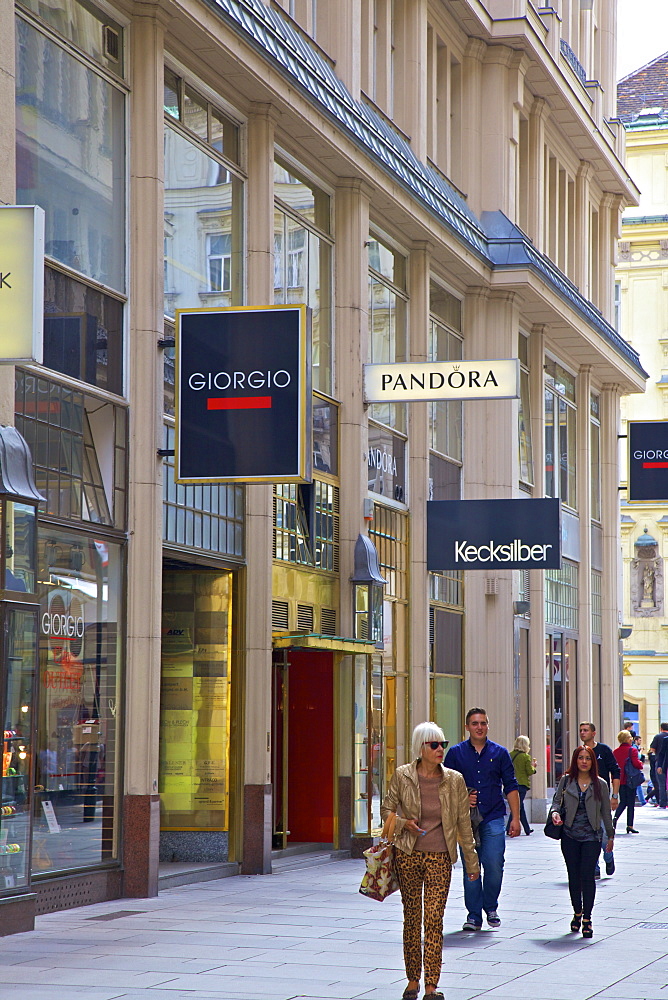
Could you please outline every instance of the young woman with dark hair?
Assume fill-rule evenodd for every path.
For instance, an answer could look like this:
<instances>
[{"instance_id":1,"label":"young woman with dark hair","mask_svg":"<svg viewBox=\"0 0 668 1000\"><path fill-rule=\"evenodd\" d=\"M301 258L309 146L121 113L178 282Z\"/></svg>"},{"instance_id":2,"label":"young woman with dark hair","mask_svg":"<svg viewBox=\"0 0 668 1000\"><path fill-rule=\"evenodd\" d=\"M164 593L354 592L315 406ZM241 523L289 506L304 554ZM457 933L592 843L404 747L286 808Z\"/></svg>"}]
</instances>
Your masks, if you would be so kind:
<instances>
[{"instance_id":1,"label":"young woman with dark hair","mask_svg":"<svg viewBox=\"0 0 668 1000\"><path fill-rule=\"evenodd\" d=\"M607 782L599 777L596 757L593 749L581 745L573 753L569 769L560 780L551 805L552 821L557 826L563 825L561 847L568 874L569 891L574 912L570 927L573 932L579 931L582 925L582 936L590 939L593 935L591 916L595 898L595 869L601 848L601 822L608 837L606 851L612 851L614 835Z\"/></svg>"}]
</instances>

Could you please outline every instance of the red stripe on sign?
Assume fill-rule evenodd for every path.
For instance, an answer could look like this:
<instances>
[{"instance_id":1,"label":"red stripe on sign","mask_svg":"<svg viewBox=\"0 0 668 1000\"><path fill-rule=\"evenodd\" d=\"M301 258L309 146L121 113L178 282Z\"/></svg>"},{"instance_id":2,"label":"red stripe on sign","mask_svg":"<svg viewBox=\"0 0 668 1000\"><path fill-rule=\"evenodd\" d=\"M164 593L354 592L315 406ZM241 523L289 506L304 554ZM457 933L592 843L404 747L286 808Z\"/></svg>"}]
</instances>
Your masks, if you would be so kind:
<instances>
[{"instance_id":1,"label":"red stripe on sign","mask_svg":"<svg viewBox=\"0 0 668 1000\"><path fill-rule=\"evenodd\" d=\"M642 467L648 469L668 469L668 462L644 462Z\"/></svg>"},{"instance_id":2,"label":"red stripe on sign","mask_svg":"<svg viewBox=\"0 0 668 1000\"><path fill-rule=\"evenodd\" d=\"M213 397L207 399L207 410L213 410L246 409L260 409L272 407L272 396L258 396L256 397Z\"/></svg>"}]
</instances>

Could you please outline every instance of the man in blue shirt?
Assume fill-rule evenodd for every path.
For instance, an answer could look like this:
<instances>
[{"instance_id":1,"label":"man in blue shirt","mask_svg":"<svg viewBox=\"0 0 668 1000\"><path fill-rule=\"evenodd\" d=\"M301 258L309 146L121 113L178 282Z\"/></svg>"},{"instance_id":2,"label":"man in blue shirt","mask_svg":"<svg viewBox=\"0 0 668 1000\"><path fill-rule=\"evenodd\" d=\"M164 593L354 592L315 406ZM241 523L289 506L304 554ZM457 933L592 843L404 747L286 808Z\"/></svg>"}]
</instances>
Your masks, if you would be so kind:
<instances>
[{"instance_id":1,"label":"man in blue shirt","mask_svg":"<svg viewBox=\"0 0 668 1000\"><path fill-rule=\"evenodd\" d=\"M464 776L469 792L470 807L478 806L482 819L478 831L480 842L478 851L481 867L481 878L472 883L468 880L464 865L464 895L467 908L467 919L463 926L465 931L479 931L482 926L484 909L490 928L500 927L501 922L497 911L502 882L505 851L505 806L503 794L507 797L511 812L509 831L511 837L520 836L520 803L518 785L510 756L506 748L489 740L487 735L489 722L486 710L475 707L467 711L465 727L469 734L469 739L453 746L448 752L444 762L445 766L458 771Z\"/></svg>"}]
</instances>

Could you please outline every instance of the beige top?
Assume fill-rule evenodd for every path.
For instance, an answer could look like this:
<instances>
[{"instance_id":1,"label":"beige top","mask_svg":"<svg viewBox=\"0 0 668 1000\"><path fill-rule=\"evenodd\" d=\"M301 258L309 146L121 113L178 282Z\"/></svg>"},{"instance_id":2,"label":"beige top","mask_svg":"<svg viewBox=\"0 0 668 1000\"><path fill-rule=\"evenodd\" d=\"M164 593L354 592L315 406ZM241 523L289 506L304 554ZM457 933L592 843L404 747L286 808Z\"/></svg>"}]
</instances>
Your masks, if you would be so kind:
<instances>
[{"instance_id":1,"label":"beige top","mask_svg":"<svg viewBox=\"0 0 668 1000\"><path fill-rule=\"evenodd\" d=\"M422 775L418 770L417 774L419 783L421 807L419 826L427 831L424 836L418 836L414 847L414 851L448 853L443 830L439 789L442 775L438 774L431 778Z\"/></svg>"}]
</instances>

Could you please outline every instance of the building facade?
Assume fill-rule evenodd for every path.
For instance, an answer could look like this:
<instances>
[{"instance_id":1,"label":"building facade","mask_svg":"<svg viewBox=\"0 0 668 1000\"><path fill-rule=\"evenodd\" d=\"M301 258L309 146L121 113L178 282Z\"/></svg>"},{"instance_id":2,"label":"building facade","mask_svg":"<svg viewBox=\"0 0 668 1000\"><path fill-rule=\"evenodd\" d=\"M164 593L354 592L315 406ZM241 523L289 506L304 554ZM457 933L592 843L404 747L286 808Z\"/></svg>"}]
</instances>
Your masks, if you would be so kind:
<instances>
[{"instance_id":1,"label":"building facade","mask_svg":"<svg viewBox=\"0 0 668 1000\"><path fill-rule=\"evenodd\" d=\"M434 717L452 743L461 738L466 705L488 706L496 740L528 732L540 764L533 788L536 819L573 746L579 717L594 717L608 740L619 724L618 445L620 397L645 386L638 354L614 330L614 253L620 213L637 195L624 166L624 133L614 114L615 5L493 0L487 2L246 0L90 3L26 1L3 9L0 36L17 42L2 49L4 101L0 144L12 168L0 180L3 201L41 205L46 211L45 364L1 369L2 421L16 426L30 446L42 503L37 528L40 631L30 729L12 717L18 703L3 694L11 782L23 839L3 894L4 929L22 929L34 912L112 897L156 894L159 860L225 862L244 873L268 873L272 852L300 842L359 852L378 829L380 799L393 768L407 760L412 725ZM174 481L174 320L176 309L306 303L313 318L313 483L181 486ZM563 560L560 570L427 572L425 524L427 499L560 498ZM364 363L519 358L520 399L364 404Z\"/></svg>"},{"instance_id":2,"label":"building facade","mask_svg":"<svg viewBox=\"0 0 668 1000\"><path fill-rule=\"evenodd\" d=\"M625 398L622 408L623 434L629 421L661 421L666 419L667 349L668 300L665 283L668 254L668 194L666 162L668 151L668 88L666 80L667 53L618 82L618 111L627 133L627 162L641 190L639 205L626 210L623 217L616 276L619 329L641 355L650 376L645 396ZM665 608L663 566L666 550L667 511L665 502L627 503L627 493L622 490L620 511L624 566L624 622L633 631L624 641L624 696L626 716L636 721L644 738L649 741L668 717L668 613ZM623 483L628 478L623 466Z\"/></svg>"}]
</instances>

